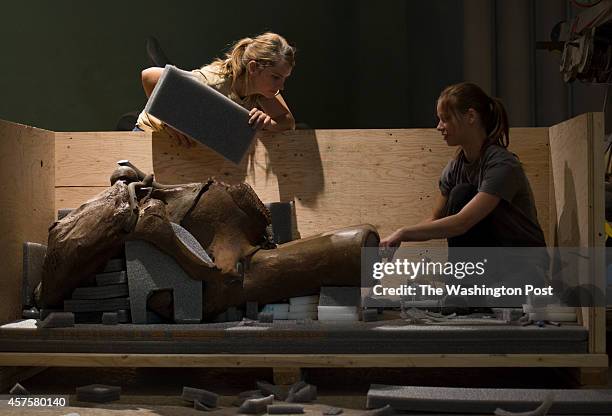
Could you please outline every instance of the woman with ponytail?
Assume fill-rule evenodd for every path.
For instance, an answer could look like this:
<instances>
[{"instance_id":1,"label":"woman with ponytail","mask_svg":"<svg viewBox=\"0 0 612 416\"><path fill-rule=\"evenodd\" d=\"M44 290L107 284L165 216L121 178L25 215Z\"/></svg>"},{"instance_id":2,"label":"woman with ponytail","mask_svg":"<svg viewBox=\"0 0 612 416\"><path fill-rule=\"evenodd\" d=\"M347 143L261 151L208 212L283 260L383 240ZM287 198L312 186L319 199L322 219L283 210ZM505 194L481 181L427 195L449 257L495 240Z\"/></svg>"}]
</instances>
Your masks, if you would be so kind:
<instances>
[{"instance_id":1,"label":"woman with ponytail","mask_svg":"<svg viewBox=\"0 0 612 416\"><path fill-rule=\"evenodd\" d=\"M285 80L290 76L295 63L294 59L295 49L280 35L268 32L253 38L244 38L235 43L223 59L219 59L192 72L199 81L213 88L250 111L248 123L256 130L266 130L279 131L295 129L295 121L288 107L280 93L283 89ZM164 131L188 147L192 144L191 140L167 126L158 119L143 111L138 118L135 130L148 131ZM142 73L142 82L145 93L149 97L163 72L163 68L154 67L145 69Z\"/></svg>"},{"instance_id":2,"label":"woman with ponytail","mask_svg":"<svg viewBox=\"0 0 612 416\"><path fill-rule=\"evenodd\" d=\"M447 145L459 147L456 157L448 163L441 175L439 186L440 192L431 215L419 224L400 228L380 242L381 247L389 248L391 252L403 241L422 241L446 238L449 246L478 247L511 246L545 247L544 235L538 221L533 195L528 180L516 155L508 151L509 139L508 117L500 99L490 97L477 85L470 83L461 83L447 87L442 91L437 102L438 129Z\"/></svg>"}]
</instances>

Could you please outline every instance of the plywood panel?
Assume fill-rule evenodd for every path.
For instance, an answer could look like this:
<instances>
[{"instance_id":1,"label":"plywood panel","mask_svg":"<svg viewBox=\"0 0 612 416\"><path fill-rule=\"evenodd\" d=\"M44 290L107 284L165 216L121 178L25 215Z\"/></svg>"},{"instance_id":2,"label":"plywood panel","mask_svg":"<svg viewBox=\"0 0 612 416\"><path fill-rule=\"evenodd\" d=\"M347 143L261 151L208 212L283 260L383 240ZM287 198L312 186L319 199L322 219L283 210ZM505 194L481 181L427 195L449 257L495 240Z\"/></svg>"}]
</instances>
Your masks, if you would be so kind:
<instances>
[{"instance_id":1,"label":"plywood panel","mask_svg":"<svg viewBox=\"0 0 612 416\"><path fill-rule=\"evenodd\" d=\"M550 128L551 160L551 167L554 183L556 219L555 236L556 245L563 247L604 247L604 220L603 115L599 113L589 113L571 119ZM605 308L583 308L582 314L585 326L589 329L589 344L590 352L605 352ZM605 289L604 262L604 250L595 250L591 261L581 263L576 273L581 283L593 284Z\"/></svg>"},{"instance_id":2,"label":"plywood panel","mask_svg":"<svg viewBox=\"0 0 612 416\"><path fill-rule=\"evenodd\" d=\"M92 187L79 187L73 186L71 187L56 187L55 192L55 205L57 209L72 208L72 209L77 208L88 200L95 196L99 193L108 188L104 186L98 187L90 186Z\"/></svg>"},{"instance_id":3,"label":"plywood panel","mask_svg":"<svg viewBox=\"0 0 612 416\"><path fill-rule=\"evenodd\" d=\"M57 132L55 151L56 157L55 182L56 186L108 186L110 176L115 169L117 160L128 159L145 172L152 172L151 143L151 133L137 132Z\"/></svg>"},{"instance_id":4,"label":"plywood panel","mask_svg":"<svg viewBox=\"0 0 612 416\"><path fill-rule=\"evenodd\" d=\"M54 220L54 132L52 132L0 120L0 196L0 245L3 261L0 270L0 323L16 319L21 316L22 261L23 243L28 241L46 244L48 227Z\"/></svg>"},{"instance_id":5,"label":"plywood panel","mask_svg":"<svg viewBox=\"0 0 612 416\"><path fill-rule=\"evenodd\" d=\"M251 184L264 201L286 201L295 200L299 231L303 237L334 228L361 223L372 223L384 235L403 225L418 222L431 211L438 189L437 185L439 176L446 163L454 156L456 149L448 147L434 129L411 129L407 130L313 130L260 135L248 155L239 166L232 165L203 146L189 149L182 148L166 137L153 135L153 163L157 179L164 183L200 181L212 176L230 183L245 181ZM548 128L518 128L511 131L511 150L519 155L533 188L540 221L547 236L549 218L548 207L549 181Z\"/></svg>"}]
</instances>

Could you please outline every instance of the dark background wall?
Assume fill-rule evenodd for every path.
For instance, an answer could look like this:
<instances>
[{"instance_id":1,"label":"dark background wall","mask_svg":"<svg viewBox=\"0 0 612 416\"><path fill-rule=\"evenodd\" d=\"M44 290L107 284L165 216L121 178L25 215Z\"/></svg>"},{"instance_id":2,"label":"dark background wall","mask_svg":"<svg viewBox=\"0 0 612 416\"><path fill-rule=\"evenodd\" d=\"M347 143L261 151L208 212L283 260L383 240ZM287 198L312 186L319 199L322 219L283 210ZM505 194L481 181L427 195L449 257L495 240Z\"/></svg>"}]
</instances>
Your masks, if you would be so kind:
<instances>
[{"instance_id":1,"label":"dark background wall","mask_svg":"<svg viewBox=\"0 0 612 416\"><path fill-rule=\"evenodd\" d=\"M481 83L489 92L506 99L514 125L550 125L579 112L600 110L603 103L603 87L565 86L558 72L558 55L533 49L533 40L546 40L552 24L571 12L564 0L446 0L414 1L390 0L196 1L143 0L92 2L75 0L3 2L0 41L2 61L0 68L0 118L54 130L113 130L121 114L141 109L146 101L140 83L140 71L149 65L143 44L149 34L157 37L171 60L180 67L188 69L200 66L221 55L232 42L242 37L270 30L281 33L298 48L297 65L284 93L298 121L315 128L371 128L430 127L435 124L434 105L440 88L467 78Z\"/></svg>"}]
</instances>

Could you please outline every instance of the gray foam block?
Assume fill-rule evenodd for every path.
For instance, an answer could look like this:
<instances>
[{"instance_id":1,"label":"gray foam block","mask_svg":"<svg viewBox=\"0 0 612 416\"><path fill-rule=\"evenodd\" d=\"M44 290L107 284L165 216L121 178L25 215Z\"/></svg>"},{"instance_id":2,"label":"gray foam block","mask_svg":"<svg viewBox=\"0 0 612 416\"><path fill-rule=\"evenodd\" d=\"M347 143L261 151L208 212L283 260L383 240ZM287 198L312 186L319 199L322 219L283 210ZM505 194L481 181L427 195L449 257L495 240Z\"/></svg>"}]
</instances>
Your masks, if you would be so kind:
<instances>
[{"instance_id":1,"label":"gray foam block","mask_svg":"<svg viewBox=\"0 0 612 416\"><path fill-rule=\"evenodd\" d=\"M129 310L119 310L117 311L116 311L119 323L126 323L131 322L131 316Z\"/></svg>"},{"instance_id":2,"label":"gray foam block","mask_svg":"<svg viewBox=\"0 0 612 416\"><path fill-rule=\"evenodd\" d=\"M20 383L17 383L10 389L9 394L12 395L17 395L19 396L28 395L30 394L28 390L23 387Z\"/></svg>"},{"instance_id":3,"label":"gray foam block","mask_svg":"<svg viewBox=\"0 0 612 416\"><path fill-rule=\"evenodd\" d=\"M322 287L321 289L319 301L319 306L359 306L361 301L361 292L359 287Z\"/></svg>"},{"instance_id":4,"label":"gray foam block","mask_svg":"<svg viewBox=\"0 0 612 416\"><path fill-rule=\"evenodd\" d=\"M94 323L98 324L102 322L102 318L103 312L77 312L79 313L75 313L75 323L83 324L84 323Z\"/></svg>"},{"instance_id":5,"label":"gray foam block","mask_svg":"<svg viewBox=\"0 0 612 416\"><path fill-rule=\"evenodd\" d=\"M116 284L114 285L75 288L72 294L72 299L90 300L97 299L107 299L123 297L128 297L128 284Z\"/></svg>"},{"instance_id":6,"label":"gray foam block","mask_svg":"<svg viewBox=\"0 0 612 416\"><path fill-rule=\"evenodd\" d=\"M22 304L25 306L30 306L34 305L33 293L35 289L41 281L42 273L42 269L47 249L47 245L29 242L25 242L23 246L23 263L22 286Z\"/></svg>"},{"instance_id":7,"label":"gray foam block","mask_svg":"<svg viewBox=\"0 0 612 416\"><path fill-rule=\"evenodd\" d=\"M125 264L123 259L119 258L115 258L108 261L104 268L103 273L107 273L118 272L125 270Z\"/></svg>"},{"instance_id":8,"label":"gray foam block","mask_svg":"<svg viewBox=\"0 0 612 416\"><path fill-rule=\"evenodd\" d=\"M293 235L294 224L293 223L293 201L289 202L279 202L265 203L265 205L271 213L272 226L274 237L274 243L281 244L294 240Z\"/></svg>"},{"instance_id":9,"label":"gray foam block","mask_svg":"<svg viewBox=\"0 0 612 416\"><path fill-rule=\"evenodd\" d=\"M44 320L50 314L56 312L63 312L63 310L59 309L51 309L41 308L40 311L40 318L38 319Z\"/></svg>"},{"instance_id":10,"label":"gray foam block","mask_svg":"<svg viewBox=\"0 0 612 416\"><path fill-rule=\"evenodd\" d=\"M362 320L365 322L370 322L377 321L378 319L378 311L375 309L363 309L362 312Z\"/></svg>"},{"instance_id":11,"label":"gray foam block","mask_svg":"<svg viewBox=\"0 0 612 416\"><path fill-rule=\"evenodd\" d=\"M77 300L64 300L64 310L71 312L110 312L122 309L130 309L130 298L115 298L111 299Z\"/></svg>"},{"instance_id":12,"label":"gray foam block","mask_svg":"<svg viewBox=\"0 0 612 416\"><path fill-rule=\"evenodd\" d=\"M44 320L40 320L36 322L37 327L42 328L52 328L73 327L75 323L75 315L71 312L53 312L48 315Z\"/></svg>"},{"instance_id":13,"label":"gray foam block","mask_svg":"<svg viewBox=\"0 0 612 416\"><path fill-rule=\"evenodd\" d=\"M257 381L256 384L257 387L263 394L268 395L272 394L276 400L284 401L287 397L287 393L279 386L274 385L265 381Z\"/></svg>"},{"instance_id":14,"label":"gray foam block","mask_svg":"<svg viewBox=\"0 0 612 416\"><path fill-rule=\"evenodd\" d=\"M288 395L286 401L290 403L305 403L314 401L317 397L317 390L316 386L300 381L293 385L289 390Z\"/></svg>"},{"instance_id":15,"label":"gray foam block","mask_svg":"<svg viewBox=\"0 0 612 416\"><path fill-rule=\"evenodd\" d=\"M227 311L227 321L231 322L240 321L242 320L243 316L243 311L235 307L229 307Z\"/></svg>"},{"instance_id":16,"label":"gray foam block","mask_svg":"<svg viewBox=\"0 0 612 416\"><path fill-rule=\"evenodd\" d=\"M132 323L143 324L147 323L147 300L152 291L167 289L171 289L173 293L174 319L176 323L199 323L202 318L203 301L202 290L202 282L190 278L174 259L147 242L138 240L126 242L125 246L132 319Z\"/></svg>"},{"instance_id":17,"label":"gray foam block","mask_svg":"<svg viewBox=\"0 0 612 416\"><path fill-rule=\"evenodd\" d=\"M304 407L300 405L278 404L272 405L267 406L267 414L304 414Z\"/></svg>"},{"instance_id":18,"label":"gray foam block","mask_svg":"<svg viewBox=\"0 0 612 416\"><path fill-rule=\"evenodd\" d=\"M389 405L376 409L374 409L364 413L364 416L391 416L396 414L394 408Z\"/></svg>"},{"instance_id":19,"label":"gray foam block","mask_svg":"<svg viewBox=\"0 0 612 416\"><path fill-rule=\"evenodd\" d=\"M187 248L197 257L204 262L212 266L215 266L212 260L201 245L193 235L187 230L181 226L175 223L171 223L173 229L175 233L175 235L183 245Z\"/></svg>"},{"instance_id":20,"label":"gray foam block","mask_svg":"<svg viewBox=\"0 0 612 416\"><path fill-rule=\"evenodd\" d=\"M219 396L213 392L201 389L190 387L185 386L183 389L181 399L188 401L197 401L206 406L210 408L214 408L217 407L218 400Z\"/></svg>"},{"instance_id":21,"label":"gray foam block","mask_svg":"<svg viewBox=\"0 0 612 416\"><path fill-rule=\"evenodd\" d=\"M260 312L258 315L258 318L259 322L264 323L273 323L273 313L264 312Z\"/></svg>"},{"instance_id":22,"label":"gray foam block","mask_svg":"<svg viewBox=\"0 0 612 416\"><path fill-rule=\"evenodd\" d=\"M206 405L197 400L194 400L194 408L195 410L204 411L210 411L214 409L213 407L206 406Z\"/></svg>"},{"instance_id":23,"label":"gray foam block","mask_svg":"<svg viewBox=\"0 0 612 416\"><path fill-rule=\"evenodd\" d=\"M97 286L103 286L112 285L123 284L127 283L127 276L126 271L118 271L116 272L101 273L96 275L96 282Z\"/></svg>"},{"instance_id":24,"label":"gray foam block","mask_svg":"<svg viewBox=\"0 0 612 416\"><path fill-rule=\"evenodd\" d=\"M246 303L246 316L248 319L257 320L258 318L258 302L254 302L250 301Z\"/></svg>"},{"instance_id":25,"label":"gray foam block","mask_svg":"<svg viewBox=\"0 0 612 416\"><path fill-rule=\"evenodd\" d=\"M248 390L250 391L245 391L238 394L237 398L233 403L234 406L238 406L239 407L245 401L249 399L257 398L261 398L265 397L261 390Z\"/></svg>"},{"instance_id":26,"label":"gray foam block","mask_svg":"<svg viewBox=\"0 0 612 416\"><path fill-rule=\"evenodd\" d=\"M77 400L80 401L102 403L118 400L120 399L121 391L121 387L98 384L93 384L91 385L77 387L76 392Z\"/></svg>"},{"instance_id":27,"label":"gray foam block","mask_svg":"<svg viewBox=\"0 0 612 416\"><path fill-rule=\"evenodd\" d=\"M253 398L245 400L241 405L237 413L250 414L259 414L266 413L267 406L273 404L274 399L274 395L268 395L270 396L259 398Z\"/></svg>"},{"instance_id":28,"label":"gray foam block","mask_svg":"<svg viewBox=\"0 0 612 416\"><path fill-rule=\"evenodd\" d=\"M119 322L118 314L115 312L104 312L102 315L102 324L107 325L117 325Z\"/></svg>"},{"instance_id":29,"label":"gray foam block","mask_svg":"<svg viewBox=\"0 0 612 416\"><path fill-rule=\"evenodd\" d=\"M491 414L498 408L513 412L523 412L532 410L540 405L552 393L553 403L550 409L550 414L561 415L572 414L595 415L607 415L612 414L612 390L584 390L504 389L406 386L371 385L367 397L366 408L376 408L389 405L398 410L407 411L447 412L452 413L476 413Z\"/></svg>"},{"instance_id":30,"label":"gray foam block","mask_svg":"<svg viewBox=\"0 0 612 416\"><path fill-rule=\"evenodd\" d=\"M322 414L326 416L336 416L344 412L342 408L334 407L329 406L331 407L326 407L322 409Z\"/></svg>"},{"instance_id":31,"label":"gray foam block","mask_svg":"<svg viewBox=\"0 0 612 416\"><path fill-rule=\"evenodd\" d=\"M248 111L230 99L212 88L201 83L189 72L183 71L167 64L145 107L145 111L158 118L170 126L209 147L234 163L239 164L251 145L255 132L248 123Z\"/></svg>"}]
</instances>

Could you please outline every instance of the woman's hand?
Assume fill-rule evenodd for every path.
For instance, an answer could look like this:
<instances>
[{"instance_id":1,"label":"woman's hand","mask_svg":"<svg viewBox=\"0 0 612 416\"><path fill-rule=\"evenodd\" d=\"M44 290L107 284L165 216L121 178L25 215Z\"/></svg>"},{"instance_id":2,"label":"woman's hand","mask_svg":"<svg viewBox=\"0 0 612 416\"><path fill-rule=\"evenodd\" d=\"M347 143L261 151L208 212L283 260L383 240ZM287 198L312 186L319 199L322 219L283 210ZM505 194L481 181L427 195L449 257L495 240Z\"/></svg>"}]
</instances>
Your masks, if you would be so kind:
<instances>
[{"instance_id":1,"label":"woman's hand","mask_svg":"<svg viewBox=\"0 0 612 416\"><path fill-rule=\"evenodd\" d=\"M249 119L248 123L251 125L254 130L264 130L269 128L272 124L272 118L267 114L263 111L257 108L252 108L249 113Z\"/></svg>"},{"instance_id":2,"label":"woman's hand","mask_svg":"<svg viewBox=\"0 0 612 416\"><path fill-rule=\"evenodd\" d=\"M385 258L392 258L395 252L400 245L402 241L402 229L399 229L394 232L385 238L381 240L379 244L381 256Z\"/></svg>"}]
</instances>

